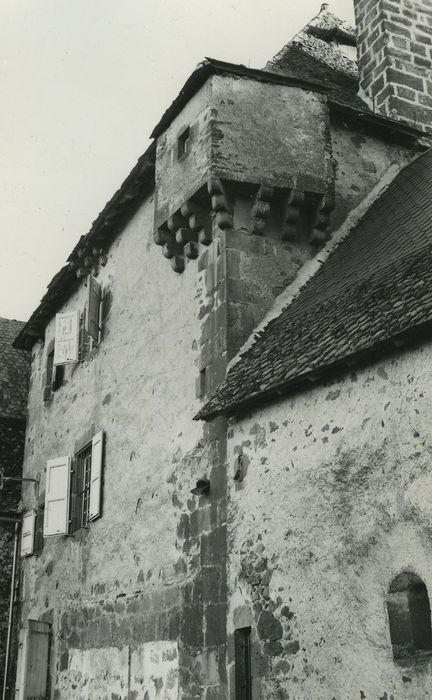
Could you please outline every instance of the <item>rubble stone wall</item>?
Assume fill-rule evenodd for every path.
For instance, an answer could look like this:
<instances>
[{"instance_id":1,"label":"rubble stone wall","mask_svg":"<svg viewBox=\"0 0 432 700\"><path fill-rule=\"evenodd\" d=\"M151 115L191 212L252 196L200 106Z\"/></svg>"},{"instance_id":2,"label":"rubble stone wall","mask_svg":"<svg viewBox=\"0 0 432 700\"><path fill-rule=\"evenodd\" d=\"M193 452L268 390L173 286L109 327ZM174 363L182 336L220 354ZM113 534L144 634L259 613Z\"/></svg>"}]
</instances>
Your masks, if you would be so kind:
<instances>
[{"instance_id":1,"label":"rubble stone wall","mask_svg":"<svg viewBox=\"0 0 432 700\"><path fill-rule=\"evenodd\" d=\"M228 467L229 608L228 629L231 698L235 698L233 687L233 631L246 625L252 628L252 669L256 698L315 698L321 700L343 700L347 698L415 699L428 696L432 667L431 655L394 662L385 600L391 582L399 573L409 570L421 578L432 595L432 561L430 555L430 535L432 531L431 474L432 435L429 417L432 345L428 342L344 373L233 419L229 428ZM233 478L240 465L244 481Z\"/></svg>"}]
</instances>

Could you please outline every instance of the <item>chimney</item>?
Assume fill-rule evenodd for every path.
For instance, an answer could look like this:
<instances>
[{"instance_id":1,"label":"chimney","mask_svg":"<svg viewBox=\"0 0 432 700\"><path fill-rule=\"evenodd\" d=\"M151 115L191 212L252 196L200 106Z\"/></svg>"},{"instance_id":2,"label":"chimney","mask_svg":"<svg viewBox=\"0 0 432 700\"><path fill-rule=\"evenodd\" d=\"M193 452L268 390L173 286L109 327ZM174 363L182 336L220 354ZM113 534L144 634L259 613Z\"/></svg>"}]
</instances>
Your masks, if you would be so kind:
<instances>
[{"instance_id":1,"label":"chimney","mask_svg":"<svg viewBox=\"0 0 432 700\"><path fill-rule=\"evenodd\" d=\"M375 112L394 119L405 122L422 130L432 133L432 0L354 0L355 13L357 28L357 47L359 71L359 94L371 107Z\"/></svg>"}]
</instances>

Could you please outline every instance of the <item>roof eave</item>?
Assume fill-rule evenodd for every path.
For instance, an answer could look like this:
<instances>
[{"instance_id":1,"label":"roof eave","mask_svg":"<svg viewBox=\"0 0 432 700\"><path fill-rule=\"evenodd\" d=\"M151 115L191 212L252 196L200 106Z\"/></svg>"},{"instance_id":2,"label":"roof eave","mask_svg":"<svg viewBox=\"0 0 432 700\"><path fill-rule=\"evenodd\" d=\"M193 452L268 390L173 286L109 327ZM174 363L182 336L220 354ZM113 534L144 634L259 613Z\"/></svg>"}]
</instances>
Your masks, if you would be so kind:
<instances>
[{"instance_id":1,"label":"roof eave","mask_svg":"<svg viewBox=\"0 0 432 700\"><path fill-rule=\"evenodd\" d=\"M276 385L239 401L218 409L206 409L211 403L212 399L194 416L194 420L202 420L209 421L221 415L229 417L253 408L259 403L275 400L285 395L293 389L299 389L303 387L322 380L333 372L346 368L351 368L374 356L378 356L395 349L399 349L403 346L418 341L420 335L426 331L428 337L432 336L432 320L428 320L414 326L408 327L382 340L376 344L343 356L332 363L315 368L291 378L287 381ZM421 339L426 337L422 334Z\"/></svg>"},{"instance_id":2,"label":"roof eave","mask_svg":"<svg viewBox=\"0 0 432 700\"><path fill-rule=\"evenodd\" d=\"M112 241L120 232L133 215L147 194L153 189L154 183L155 157L156 145L153 141L121 185L93 223L88 233L80 238L67 260L71 261L80 247L98 242L105 246L110 245ZM13 343L15 349L29 350L37 340L43 338L46 325L61 305L78 287L80 283L70 265L65 265L52 279L42 300L16 338Z\"/></svg>"},{"instance_id":3,"label":"roof eave","mask_svg":"<svg viewBox=\"0 0 432 700\"><path fill-rule=\"evenodd\" d=\"M394 120L370 111L363 111L351 105L342 102L329 96L328 101L330 109L337 113L356 119L364 123L386 132L390 135L397 135L403 142L411 144L415 142L425 150L431 147L432 141L432 135L402 122L397 122Z\"/></svg>"},{"instance_id":4,"label":"roof eave","mask_svg":"<svg viewBox=\"0 0 432 700\"><path fill-rule=\"evenodd\" d=\"M299 87L321 93L328 93L330 89L321 83L287 76L282 74L259 69L249 68L243 65L229 63L206 57L197 67L189 77L179 93L153 130L150 138L158 138L170 125L175 118L211 75L232 75L262 82Z\"/></svg>"}]
</instances>

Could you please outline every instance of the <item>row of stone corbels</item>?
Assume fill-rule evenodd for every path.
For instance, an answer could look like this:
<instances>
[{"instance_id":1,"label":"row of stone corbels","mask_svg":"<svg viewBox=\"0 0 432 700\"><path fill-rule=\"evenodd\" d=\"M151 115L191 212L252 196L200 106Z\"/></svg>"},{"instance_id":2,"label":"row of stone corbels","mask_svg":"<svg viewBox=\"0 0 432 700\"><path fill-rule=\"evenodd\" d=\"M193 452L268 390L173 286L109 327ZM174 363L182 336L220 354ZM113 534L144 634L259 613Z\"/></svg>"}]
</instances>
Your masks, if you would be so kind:
<instances>
[{"instance_id":1,"label":"row of stone corbels","mask_svg":"<svg viewBox=\"0 0 432 700\"><path fill-rule=\"evenodd\" d=\"M162 248L162 252L165 257L171 260L171 266L175 272L183 273L185 266L185 258L194 259L198 257L200 244L207 246L212 242L212 231L213 221L220 229L233 228L232 207L226 194L223 182L219 179L214 178L209 180L207 184L207 189L211 199L211 212L207 211L200 205L190 200L186 201L153 235L154 242Z\"/></svg>"},{"instance_id":2,"label":"row of stone corbels","mask_svg":"<svg viewBox=\"0 0 432 700\"><path fill-rule=\"evenodd\" d=\"M194 259L198 257L200 243L206 246L211 243L213 224L224 231L233 228L233 209L223 181L213 177L206 184L211 203L211 210L206 211L204 207L190 200L186 201L153 235L154 242L162 248L163 255L170 260L173 270L180 273L185 269L185 258ZM328 239L330 213L334 206L334 200L332 196L304 191L295 187L286 194L283 216L282 239L294 241L299 234L299 222L303 209L308 212L310 225L309 242L316 247L323 245ZM274 187L262 184L257 191L251 211L251 234L260 235L264 233L275 197Z\"/></svg>"},{"instance_id":3,"label":"row of stone corbels","mask_svg":"<svg viewBox=\"0 0 432 700\"><path fill-rule=\"evenodd\" d=\"M105 266L107 262L107 256L102 248L84 244L79 247L75 254L69 258L69 265L71 269L75 271L76 276L80 279L87 277L90 273L97 274L99 266Z\"/></svg>"}]
</instances>

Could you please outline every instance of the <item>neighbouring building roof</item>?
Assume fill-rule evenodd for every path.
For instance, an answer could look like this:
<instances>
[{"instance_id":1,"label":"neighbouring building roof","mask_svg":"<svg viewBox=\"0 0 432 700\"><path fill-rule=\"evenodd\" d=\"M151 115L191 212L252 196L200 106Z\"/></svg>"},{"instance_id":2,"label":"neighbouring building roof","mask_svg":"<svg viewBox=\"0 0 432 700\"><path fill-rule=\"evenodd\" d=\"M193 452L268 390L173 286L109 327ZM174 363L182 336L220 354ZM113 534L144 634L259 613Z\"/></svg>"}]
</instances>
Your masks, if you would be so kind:
<instances>
[{"instance_id":1,"label":"neighbouring building roof","mask_svg":"<svg viewBox=\"0 0 432 700\"><path fill-rule=\"evenodd\" d=\"M28 386L30 366L30 354L26 351L14 349L12 343L25 324L20 321L0 318L0 417L24 419L26 415Z\"/></svg>"},{"instance_id":2,"label":"neighbouring building roof","mask_svg":"<svg viewBox=\"0 0 432 700\"><path fill-rule=\"evenodd\" d=\"M196 418L209 418L217 414L228 414L257 400L282 393L310 378L364 352L377 348L387 341L432 321L432 149L429 149L401 171L358 223L332 252L316 273L278 317L269 322L256 341L232 367L216 394L200 411Z\"/></svg>"}]
</instances>

